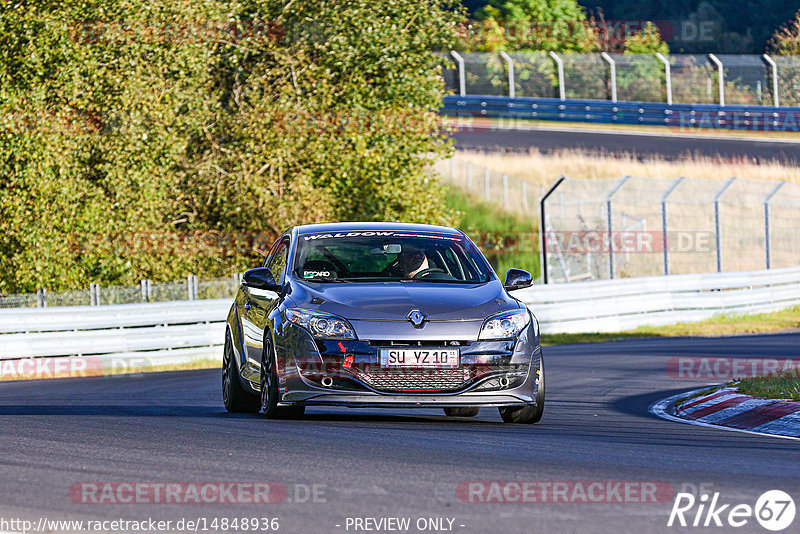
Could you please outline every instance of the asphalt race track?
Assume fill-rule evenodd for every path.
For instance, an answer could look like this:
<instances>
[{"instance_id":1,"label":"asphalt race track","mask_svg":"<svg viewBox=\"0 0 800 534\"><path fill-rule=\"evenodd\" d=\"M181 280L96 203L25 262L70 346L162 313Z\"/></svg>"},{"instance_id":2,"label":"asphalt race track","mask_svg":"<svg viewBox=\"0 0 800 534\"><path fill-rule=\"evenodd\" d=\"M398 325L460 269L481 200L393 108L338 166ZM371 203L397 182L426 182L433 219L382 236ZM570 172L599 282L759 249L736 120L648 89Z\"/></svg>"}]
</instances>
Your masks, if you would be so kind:
<instances>
[{"instance_id":1,"label":"asphalt race track","mask_svg":"<svg viewBox=\"0 0 800 534\"><path fill-rule=\"evenodd\" d=\"M720 502L753 505L762 492L776 488L800 498L800 441L705 428L662 420L648 414L647 407L659 398L702 386L705 382L671 379L665 369L667 360L675 355L785 358L799 353L800 333L726 338L650 340L546 348L548 405L542 423L533 426L503 425L495 409L484 409L476 419L451 419L436 410L384 412L316 408L302 421L267 421L257 417L225 414L219 392L220 373L214 369L133 376L0 383L0 518L98 519L278 517L281 532L312 533L345 532L347 517L397 517L454 519L453 531L466 533L671 532L687 530L666 527L673 496L660 503L463 503L457 498L456 487L466 481L652 481L669 483L675 491L700 487L720 493ZM260 505L222 505L84 504L70 500L69 487L86 481L105 482L267 481L286 485L291 501L307 501L307 486L320 485L316 501ZM765 532L753 518L736 532ZM710 528L715 532L731 532L731 528Z\"/></svg>"},{"instance_id":2,"label":"asphalt race track","mask_svg":"<svg viewBox=\"0 0 800 534\"><path fill-rule=\"evenodd\" d=\"M628 152L640 157L662 157L668 159L682 159L688 154L710 157L735 158L745 158L760 161L773 159L793 164L800 164L800 142L787 142L713 137L703 138L699 136L681 135L666 136L601 132L596 133L579 129L560 129L556 126L508 130L481 128L473 130L463 130L453 135L458 150L526 151L534 148L544 153L564 149L575 149L592 153L613 153ZM596 127L602 131L602 124Z\"/></svg>"}]
</instances>

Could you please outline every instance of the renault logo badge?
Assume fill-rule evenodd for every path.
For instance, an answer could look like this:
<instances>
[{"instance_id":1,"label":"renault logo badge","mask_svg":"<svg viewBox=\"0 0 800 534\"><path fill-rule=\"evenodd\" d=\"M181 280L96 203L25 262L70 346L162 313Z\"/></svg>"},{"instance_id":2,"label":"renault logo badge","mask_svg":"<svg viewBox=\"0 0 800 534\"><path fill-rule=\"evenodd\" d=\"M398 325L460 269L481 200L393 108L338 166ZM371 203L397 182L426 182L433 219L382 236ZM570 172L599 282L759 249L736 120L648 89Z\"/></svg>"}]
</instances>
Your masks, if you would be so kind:
<instances>
[{"instance_id":1,"label":"renault logo badge","mask_svg":"<svg viewBox=\"0 0 800 534\"><path fill-rule=\"evenodd\" d=\"M413 326L418 327L422 326L426 319L425 314L418 310L413 310L407 316L408 320L412 323Z\"/></svg>"}]
</instances>

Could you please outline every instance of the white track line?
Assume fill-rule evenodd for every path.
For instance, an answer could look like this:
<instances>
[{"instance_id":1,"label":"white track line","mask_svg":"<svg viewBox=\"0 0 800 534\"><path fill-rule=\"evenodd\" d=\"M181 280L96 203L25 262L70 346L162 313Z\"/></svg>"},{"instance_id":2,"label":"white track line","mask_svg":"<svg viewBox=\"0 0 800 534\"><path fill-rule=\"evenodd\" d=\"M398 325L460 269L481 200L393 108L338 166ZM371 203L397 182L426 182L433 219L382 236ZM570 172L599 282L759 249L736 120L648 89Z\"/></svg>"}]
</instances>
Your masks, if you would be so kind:
<instances>
[{"instance_id":1,"label":"white track line","mask_svg":"<svg viewBox=\"0 0 800 534\"><path fill-rule=\"evenodd\" d=\"M739 429L706 423L695 420L684 419L673 415L669 413L669 406L673 405L676 400L686 397L703 390L708 389L708 386L696 390L682 393L656 402L648 407L648 411L652 414L667 420L704 427L724 430L777 438L800 441L800 437L789 436Z\"/></svg>"}]
</instances>

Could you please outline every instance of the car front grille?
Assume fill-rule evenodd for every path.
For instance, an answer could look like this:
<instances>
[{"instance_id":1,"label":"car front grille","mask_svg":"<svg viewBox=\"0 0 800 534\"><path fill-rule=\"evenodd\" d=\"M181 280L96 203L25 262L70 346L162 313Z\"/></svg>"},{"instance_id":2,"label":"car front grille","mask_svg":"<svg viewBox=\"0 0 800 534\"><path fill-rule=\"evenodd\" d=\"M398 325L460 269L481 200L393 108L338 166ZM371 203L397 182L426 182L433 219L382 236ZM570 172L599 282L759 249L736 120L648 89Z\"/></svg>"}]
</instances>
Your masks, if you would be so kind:
<instances>
[{"instance_id":1,"label":"car front grille","mask_svg":"<svg viewBox=\"0 0 800 534\"><path fill-rule=\"evenodd\" d=\"M396 392L456 391L464 387L472 378L472 373L468 368L445 369L385 369L377 367L371 367L357 372L358 378L371 387L379 391Z\"/></svg>"}]
</instances>

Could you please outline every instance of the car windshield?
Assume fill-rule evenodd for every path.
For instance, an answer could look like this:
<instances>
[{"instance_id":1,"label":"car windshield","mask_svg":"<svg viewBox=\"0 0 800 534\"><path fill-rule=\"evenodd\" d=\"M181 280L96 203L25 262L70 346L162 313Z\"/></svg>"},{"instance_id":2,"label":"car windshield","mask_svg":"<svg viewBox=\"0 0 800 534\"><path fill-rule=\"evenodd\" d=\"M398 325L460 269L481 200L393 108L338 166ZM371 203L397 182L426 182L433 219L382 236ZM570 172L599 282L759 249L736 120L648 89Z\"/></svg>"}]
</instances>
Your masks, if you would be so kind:
<instances>
[{"instance_id":1,"label":"car windshield","mask_svg":"<svg viewBox=\"0 0 800 534\"><path fill-rule=\"evenodd\" d=\"M388 281L415 281L453 283L483 283L489 280L489 267L481 254L470 241L459 235L415 232L387 231L352 231L334 233L300 234L294 267L295 276L308 281L323 282Z\"/></svg>"}]
</instances>

